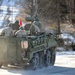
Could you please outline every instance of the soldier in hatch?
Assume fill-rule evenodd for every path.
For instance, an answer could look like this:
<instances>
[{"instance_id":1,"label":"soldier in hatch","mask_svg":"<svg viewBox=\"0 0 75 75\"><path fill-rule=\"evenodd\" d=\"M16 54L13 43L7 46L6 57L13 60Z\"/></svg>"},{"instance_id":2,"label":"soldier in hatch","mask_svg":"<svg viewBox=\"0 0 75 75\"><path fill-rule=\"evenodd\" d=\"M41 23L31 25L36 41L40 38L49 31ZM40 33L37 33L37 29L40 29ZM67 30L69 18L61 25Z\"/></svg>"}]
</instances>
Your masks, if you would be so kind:
<instances>
[{"instance_id":1,"label":"soldier in hatch","mask_svg":"<svg viewBox=\"0 0 75 75\"><path fill-rule=\"evenodd\" d=\"M7 27L4 28L1 34L2 35L9 36L13 36L13 32L12 25L10 22Z\"/></svg>"},{"instance_id":2,"label":"soldier in hatch","mask_svg":"<svg viewBox=\"0 0 75 75\"><path fill-rule=\"evenodd\" d=\"M19 26L19 30L14 34L18 37L25 37L26 36L26 32L22 26L20 28Z\"/></svg>"}]
</instances>

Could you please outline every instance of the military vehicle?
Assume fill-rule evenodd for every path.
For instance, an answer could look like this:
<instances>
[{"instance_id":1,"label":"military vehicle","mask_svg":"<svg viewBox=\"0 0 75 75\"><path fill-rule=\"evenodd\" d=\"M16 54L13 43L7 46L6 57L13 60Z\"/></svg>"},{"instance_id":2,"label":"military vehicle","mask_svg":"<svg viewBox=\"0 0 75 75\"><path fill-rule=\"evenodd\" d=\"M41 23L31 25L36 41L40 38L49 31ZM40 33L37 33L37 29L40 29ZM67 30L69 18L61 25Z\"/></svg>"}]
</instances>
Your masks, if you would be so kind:
<instances>
[{"instance_id":1,"label":"military vehicle","mask_svg":"<svg viewBox=\"0 0 75 75\"><path fill-rule=\"evenodd\" d=\"M57 41L59 45L59 47L63 47L64 49L68 51L69 50L75 50L75 38L69 33L62 33L58 35L57 40Z\"/></svg>"},{"instance_id":2,"label":"military vehicle","mask_svg":"<svg viewBox=\"0 0 75 75\"><path fill-rule=\"evenodd\" d=\"M16 63L20 64L21 66L21 64L25 66L26 65L30 66L32 69L36 69L40 68L44 66L54 65L55 61L56 53L55 48L57 47L57 43L54 37L49 33L41 32L36 32L38 33L33 34L35 35L29 34L26 36L18 38L20 37L12 37L0 36L0 67L5 63L9 64Z\"/></svg>"}]
</instances>

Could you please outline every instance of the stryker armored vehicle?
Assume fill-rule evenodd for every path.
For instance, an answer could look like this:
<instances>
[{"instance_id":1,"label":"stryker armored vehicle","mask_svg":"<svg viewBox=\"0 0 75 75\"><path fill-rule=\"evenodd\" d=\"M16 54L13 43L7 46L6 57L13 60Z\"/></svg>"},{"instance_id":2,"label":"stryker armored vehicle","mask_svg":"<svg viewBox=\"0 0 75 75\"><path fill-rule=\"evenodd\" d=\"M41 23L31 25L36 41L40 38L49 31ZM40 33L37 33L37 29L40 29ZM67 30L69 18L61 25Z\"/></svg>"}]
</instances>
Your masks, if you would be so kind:
<instances>
[{"instance_id":1,"label":"stryker armored vehicle","mask_svg":"<svg viewBox=\"0 0 75 75\"><path fill-rule=\"evenodd\" d=\"M37 32L37 33L33 35L31 34L28 35L23 37L17 38L19 37L12 37L0 36L0 68L3 64L4 63L10 64L14 63L18 63L24 65L29 65L32 69L36 69L40 68L44 66L54 65L55 61L56 53L55 48L57 47L57 43L54 37L51 37L53 36L49 33L41 32Z\"/></svg>"}]
</instances>

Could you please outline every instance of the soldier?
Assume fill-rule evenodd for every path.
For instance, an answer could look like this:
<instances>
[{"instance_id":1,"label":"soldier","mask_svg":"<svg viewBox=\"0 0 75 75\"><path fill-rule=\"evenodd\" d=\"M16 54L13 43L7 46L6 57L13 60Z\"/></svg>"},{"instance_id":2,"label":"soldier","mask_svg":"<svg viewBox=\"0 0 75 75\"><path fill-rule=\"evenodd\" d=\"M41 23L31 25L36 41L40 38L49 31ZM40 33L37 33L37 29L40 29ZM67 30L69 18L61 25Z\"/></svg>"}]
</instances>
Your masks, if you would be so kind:
<instances>
[{"instance_id":1,"label":"soldier","mask_svg":"<svg viewBox=\"0 0 75 75\"><path fill-rule=\"evenodd\" d=\"M18 37L25 37L26 36L26 32L22 26L20 28L19 26L19 30L14 34Z\"/></svg>"},{"instance_id":2,"label":"soldier","mask_svg":"<svg viewBox=\"0 0 75 75\"><path fill-rule=\"evenodd\" d=\"M1 34L2 35L9 36L13 36L13 32L12 25L11 23L9 24L8 25L8 26L4 28Z\"/></svg>"},{"instance_id":3,"label":"soldier","mask_svg":"<svg viewBox=\"0 0 75 75\"><path fill-rule=\"evenodd\" d=\"M26 21L32 22L26 26L26 25L24 26L28 28L27 29L29 28L30 34L35 35L33 34L37 34L36 33L41 31L41 26L42 28L41 23L39 20L37 14L34 18L32 17L26 17Z\"/></svg>"},{"instance_id":4,"label":"soldier","mask_svg":"<svg viewBox=\"0 0 75 75\"><path fill-rule=\"evenodd\" d=\"M35 32L40 32L39 23L36 21L35 21L32 23L35 28Z\"/></svg>"},{"instance_id":5,"label":"soldier","mask_svg":"<svg viewBox=\"0 0 75 75\"><path fill-rule=\"evenodd\" d=\"M39 32L40 32L40 28L42 28L38 25L42 25L36 21L32 21L34 22L31 24L31 26L30 30L31 34L35 34Z\"/></svg>"},{"instance_id":6,"label":"soldier","mask_svg":"<svg viewBox=\"0 0 75 75\"><path fill-rule=\"evenodd\" d=\"M17 19L14 24L13 22L12 29L16 31L19 30L20 24L19 26L19 21Z\"/></svg>"}]
</instances>

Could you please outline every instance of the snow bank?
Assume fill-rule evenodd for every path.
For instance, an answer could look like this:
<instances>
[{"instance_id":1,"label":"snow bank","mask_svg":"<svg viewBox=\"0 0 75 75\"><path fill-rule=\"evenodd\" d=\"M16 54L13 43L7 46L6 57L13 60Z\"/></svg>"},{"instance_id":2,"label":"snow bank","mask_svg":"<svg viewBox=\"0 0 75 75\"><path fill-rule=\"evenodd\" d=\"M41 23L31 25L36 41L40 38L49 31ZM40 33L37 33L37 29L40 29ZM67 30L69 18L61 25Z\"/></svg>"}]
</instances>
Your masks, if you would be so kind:
<instances>
[{"instance_id":1,"label":"snow bank","mask_svg":"<svg viewBox=\"0 0 75 75\"><path fill-rule=\"evenodd\" d=\"M56 52L56 55L75 55L75 51L64 51L62 52Z\"/></svg>"}]
</instances>

